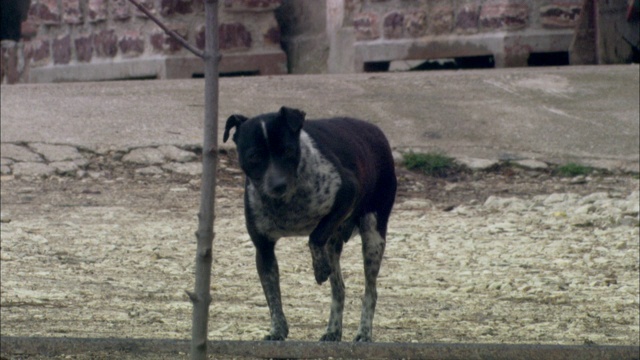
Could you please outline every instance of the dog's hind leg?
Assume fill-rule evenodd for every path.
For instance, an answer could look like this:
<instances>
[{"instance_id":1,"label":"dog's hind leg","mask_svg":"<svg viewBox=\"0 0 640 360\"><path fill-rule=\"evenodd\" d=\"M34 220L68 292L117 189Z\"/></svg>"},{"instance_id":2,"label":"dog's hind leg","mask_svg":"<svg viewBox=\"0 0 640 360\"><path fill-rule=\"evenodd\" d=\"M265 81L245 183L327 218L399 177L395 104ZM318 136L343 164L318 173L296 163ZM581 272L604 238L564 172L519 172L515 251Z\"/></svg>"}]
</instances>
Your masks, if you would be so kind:
<instances>
[{"instance_id":1,"label":"dog's hind leg","mask_svg":"<svg viewBox=\"0 0 640 360\"><path fill-rule=\"evenodd\" d=\"M264 340L285 340L288 335L288 325L282 307L279 279L279 270L277 260L275 254L275 242L264 239L264 241L256 242L256 263L259 276L270 311L271 323L270 335L265 336Z\"/></svg>"},{"instance_id":2,"label":"dog's hind leg","mask_svg":"<svg viewBox=\"0 0 640 360\"><path fill-rule=\"evenodd\" d=\"M378 230L376 215L372 213L368 213L361 219L359 228L362 241L362 249L364 261L365 283L365 292L362 301L361 319L358 331L354 341L359 342L368 342L372 341L372 327L374 314L377 301L377 289L376 284L385 248L385 239Z\"/></svg>"}]
</instances>

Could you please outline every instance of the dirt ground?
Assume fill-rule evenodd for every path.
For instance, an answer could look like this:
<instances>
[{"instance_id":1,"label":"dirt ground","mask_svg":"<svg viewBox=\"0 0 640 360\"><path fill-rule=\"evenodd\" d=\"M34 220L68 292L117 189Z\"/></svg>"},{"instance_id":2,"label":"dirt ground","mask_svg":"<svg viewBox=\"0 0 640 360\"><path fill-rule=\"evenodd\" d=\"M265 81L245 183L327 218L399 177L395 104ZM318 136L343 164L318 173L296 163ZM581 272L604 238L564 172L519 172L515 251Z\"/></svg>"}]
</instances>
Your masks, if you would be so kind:
<instances>
[{"instance_id":1,"label":"dirt ground","mask_svg":"<svg viewBox=\"0 0 640 360\"><path fill-rule=\"evenodd\" d=\"M388 342L444 342L638 345L639 325L638 211L634 208L639 186L637 175L599 173L576 179L555 177L550 172L504 167L488 172L460 172L440 180L398 168L400 188L387 239L387 248L379 281L379 298L374 327L374 340ZM119 162L98 158L90 166L94 171L82 178L17 179L7 175L1 179L2 222L1 243L0 329L3 336L189 338L192 308L184 291L192 289L200 178L178 175L141 176ZM241 177L233 154L222 154L219 180L209 339L256 340L265 335L269 326L268 311L255 269L253 247L244 228ZM330 307L330 287L315 285L305 238L290 238L278 242L283 301L290 328L290 340L317 340L323 333ZM346 245L341 264L347 289L343 340L352 340L357 328L363 283L360 239L356 236ZM2 353L3 359L23 357Z\"/></svg>"}]
</instances>

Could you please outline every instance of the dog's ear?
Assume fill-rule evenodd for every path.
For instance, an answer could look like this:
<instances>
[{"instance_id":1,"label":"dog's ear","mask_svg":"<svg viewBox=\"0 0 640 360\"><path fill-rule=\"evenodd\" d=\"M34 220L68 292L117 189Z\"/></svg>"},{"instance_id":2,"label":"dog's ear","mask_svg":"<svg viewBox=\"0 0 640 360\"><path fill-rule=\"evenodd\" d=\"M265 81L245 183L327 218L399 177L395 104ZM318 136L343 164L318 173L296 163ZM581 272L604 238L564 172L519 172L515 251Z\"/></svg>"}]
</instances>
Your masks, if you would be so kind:
<instances>
[{"instance_id":1,"label":"dog's ear","mask_svg":"<svg viewBox=\"0 0 640 360\"><path fill-rule=\"evenodd\" d=\"M226 142L228 140L230 131L232 128L236 128L233 138L234 142L236 142L238 131L239 126L247 120L249 119L243 115L239 115L235 114L236 115L232 115L227 119L223 136L223 142Z\"/></svg>"},{"instance_id":2,"label":"dog's ear","mask_svg":"<svg viewBox=\"0 0 640 360\"><path fill-rule=\"evenodd\" d=\"M306 114L302 111L297 109L289 108L284 106L279 110L279 114L281 118L285 119L287 124L293 132L298 132L302 128L305 118Z\"/></svg>"}]
</instances>

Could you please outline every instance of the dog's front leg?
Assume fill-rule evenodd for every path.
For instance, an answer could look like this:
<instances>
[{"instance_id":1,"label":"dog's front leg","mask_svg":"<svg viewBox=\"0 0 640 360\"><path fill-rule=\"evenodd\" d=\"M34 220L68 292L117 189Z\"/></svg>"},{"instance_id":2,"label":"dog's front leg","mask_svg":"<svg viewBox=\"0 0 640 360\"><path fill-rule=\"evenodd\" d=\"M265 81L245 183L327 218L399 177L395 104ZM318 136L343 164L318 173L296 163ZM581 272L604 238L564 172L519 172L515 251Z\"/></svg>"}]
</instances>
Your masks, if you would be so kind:
<instances>
[{"instance_id":1,"label":"dog's front leg","mask_svg":"<svg viewBox=\"0 0 640 360\"><path fill-rule=\"evenodd\" d=\"M265 238L261 238L257 241L253 240L256 247L256 261L257 269L270 312L271 324L270 334L265 336L264 340L285 340L288 335L288 325L282 307L279 279L279 270L277 260L275 254L275 242Z\"/></svg>"},{"instance_id":2,"label":"dog's front leg","mask_svg":"<svg viewBox=\"0 0 640 360\"><path fill-rule=\"evenodd\" d=\"M309 241L315 277L318 284L322 284L328 279L332 272L331 265L327 251L326 245L330 238L335 234L339 227L352 213L356 200L356 188L355 181L343 178L343 184L336 194L336 198L333 206L331 212L322 219L310 235Z\"/></svg>"}]
</instances>

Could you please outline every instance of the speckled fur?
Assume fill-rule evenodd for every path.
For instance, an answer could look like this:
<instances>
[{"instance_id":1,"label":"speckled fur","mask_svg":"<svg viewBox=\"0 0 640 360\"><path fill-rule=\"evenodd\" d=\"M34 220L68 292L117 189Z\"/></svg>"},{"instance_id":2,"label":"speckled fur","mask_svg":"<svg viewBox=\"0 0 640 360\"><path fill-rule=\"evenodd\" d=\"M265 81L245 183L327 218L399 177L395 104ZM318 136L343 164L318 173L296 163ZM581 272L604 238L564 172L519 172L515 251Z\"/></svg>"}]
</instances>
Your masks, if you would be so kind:
<instances>
[{"instance_id":1,"label":"speckled fur","mask_svg":"<svg viewBox=\"0 0 640 360\"><path fill-rule=\"evenodd\" d=\"M286 340L289 331L281 300L278 263L275 253L275 244L280 237L309 235L309 246L315 278L319 285L330 280L332 298L329 320L322 341L341 341L345 291L340 265L340 257L344 243L356 232L360 232L366 279L360 325L354 341L372 341L372 325L377 299L376 282L384 252L387 224L395 197L396 183L393 160L388 142L380 129L364 121L347 118L338 118L305 122L303 111L282 107L279 112L266 114L250 119L240 115L234 115L227 119L223 141L228 140L231 129L236 129L233 139L237 146L241 166L247 177L245 184L245 214L247 229L256 248L256 265L270 313L271 329L265 340Z\"/></svg>"},{"instance_id":2,"label":"speckled fur","mask_svg":"<svg viewBox=\"0 0 640 360\"><path fill-rule=\"evenodd\" d=\"M254 217L257 230L272 239L289 236L305 236L310 234L315 228L323 217L329 213L335 200L335 196L342 182L335 166L322 155L306 132L302 131L300 135L300 144L301 156L297 171L294 187L281 198L273 198L267 195L267 191L262 188L264 184L253 184L250 179L247 188L249 205Z\"/></svg>"}]
</instances>

